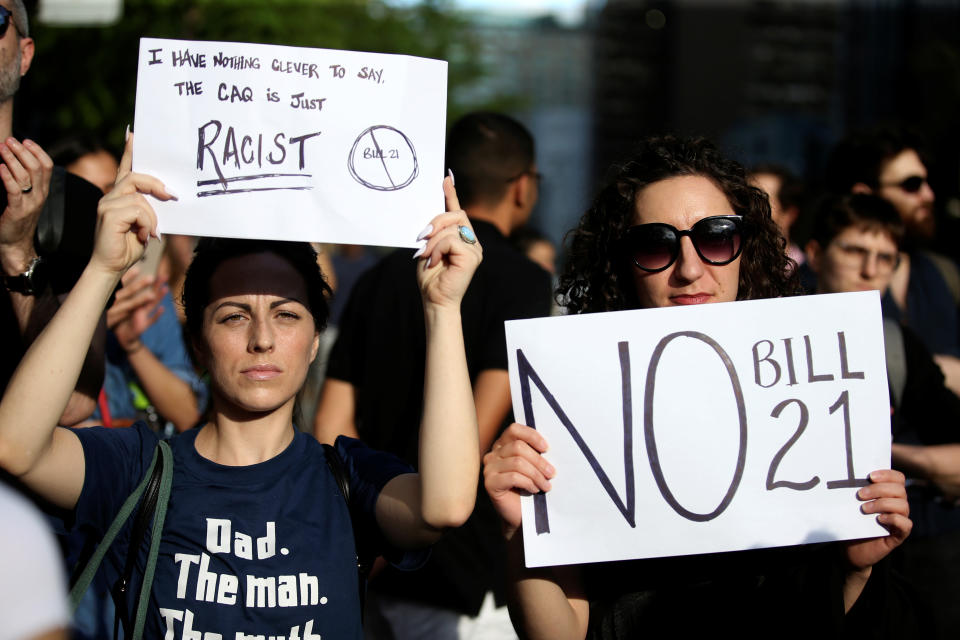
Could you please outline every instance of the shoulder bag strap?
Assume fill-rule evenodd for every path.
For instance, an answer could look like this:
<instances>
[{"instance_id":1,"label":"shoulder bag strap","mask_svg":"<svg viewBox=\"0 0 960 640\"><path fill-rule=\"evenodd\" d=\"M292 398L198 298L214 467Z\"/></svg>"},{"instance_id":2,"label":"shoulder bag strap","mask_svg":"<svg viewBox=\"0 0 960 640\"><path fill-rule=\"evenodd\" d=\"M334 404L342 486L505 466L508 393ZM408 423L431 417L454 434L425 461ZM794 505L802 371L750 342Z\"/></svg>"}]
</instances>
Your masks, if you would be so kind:
<instances>
[{"instance_id":1,"label":"shoulder bag strap","mask_svg":"<svg viewBox=\"0 0 960 640\"><path fill-rule=\"evenodd\" d=\"M93 579L106 553L131 514L153 475L163 465L158 465L159 447L155 452L152 460L142 480L126 499L115 518L109 527L96 551L92 554L70 591L70 607L71 613L75 610Z\"/></svg>"},{"instance_id":2,"label":"shoulder bag strap","mask_svg":"<svg viewBox=\"0 0 960 640\"><path fill-rule=\"evenodd\" d=\"M350 498L350 489L348 475L339 454L334 446L322 442L327 463L334 477L347 505L350 516L355 546L361 612L364 607L366 591L366 583L372 567L372 559L369 555L367 547L357 530L357 516Z\"/></svg>"}]
</instances>

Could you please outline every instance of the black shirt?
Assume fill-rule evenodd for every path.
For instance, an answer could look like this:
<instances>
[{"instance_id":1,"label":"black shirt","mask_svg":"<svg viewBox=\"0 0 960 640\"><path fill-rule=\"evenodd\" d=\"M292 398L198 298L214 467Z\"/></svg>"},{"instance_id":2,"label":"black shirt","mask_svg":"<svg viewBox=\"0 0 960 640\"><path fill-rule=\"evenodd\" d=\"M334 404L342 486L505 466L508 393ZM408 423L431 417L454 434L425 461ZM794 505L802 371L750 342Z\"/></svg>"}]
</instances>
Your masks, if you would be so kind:
<instances>
[{"instance_id":1,"label":"black shirt","mask_svg":"<svg viewBox=\"0 0 960 640\"><path fill-rule=\"evenodd\" d=\"M340 323L340 333L330 357L326 376L351 383L356 389L356 426L361 439L374 449L392 452L416 467L418 439L423 393L425 338L422 304L411 250L401 249L390 254L362 276L351 293ZM460 305L466 355L471 382L483 370L508 368L503 321L550 315L550 279L548 273L518 252L492 224L477 220L470 221L483 248L483 258ZM388 569L370 585L379 591L473 615L478 612L485 593L494 587L504 558L497 517L481 485L474 514L464 526L446 535L435 547L427 568L410 575Z\"/></svg>"}]
</instances>

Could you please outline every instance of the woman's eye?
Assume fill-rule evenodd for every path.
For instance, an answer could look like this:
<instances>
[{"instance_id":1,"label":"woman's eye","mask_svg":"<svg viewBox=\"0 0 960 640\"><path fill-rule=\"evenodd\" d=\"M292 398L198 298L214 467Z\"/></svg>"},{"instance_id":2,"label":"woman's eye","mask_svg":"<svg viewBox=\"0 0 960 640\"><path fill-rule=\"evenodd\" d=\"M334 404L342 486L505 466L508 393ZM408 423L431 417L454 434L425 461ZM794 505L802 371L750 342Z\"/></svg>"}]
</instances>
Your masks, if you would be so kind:
<instances>
[{"instance_id":1,"label":"woman's eye","mask_svg":"<svg viewBox=\"0 0 960 640\"><path fill-rule=\"evenodd\" d=\"M281 310L278 314L279 317L287 319L297 319L301 316L295 312L288 310Z\"/></svg>"},{"instance_id":2,"label":"woman's eye","mask_svg":"<svg viewBox=\"0 0 960 640\"><path fill-rule=\"evenodd\" d=\"M233 323L241 321L245 318L241 313L234 313L228 315L221 318L220 322L225 323Z\"/></svg>"}]
</instances>

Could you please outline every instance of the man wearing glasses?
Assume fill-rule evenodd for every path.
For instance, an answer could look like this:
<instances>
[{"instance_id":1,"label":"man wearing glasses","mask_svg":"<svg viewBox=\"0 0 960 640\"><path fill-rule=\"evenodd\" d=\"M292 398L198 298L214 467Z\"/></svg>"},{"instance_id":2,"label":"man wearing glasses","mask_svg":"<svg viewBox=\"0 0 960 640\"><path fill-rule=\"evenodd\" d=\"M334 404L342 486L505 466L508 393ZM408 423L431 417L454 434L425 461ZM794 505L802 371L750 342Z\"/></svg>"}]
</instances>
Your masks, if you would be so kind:
<instances>
[{"instance_id":1,"label":"man wearing glasses","mask_svg":"<svg viewBox=\"0 0 960 640\"><path fill-rule=\"evenodd\" d=\"M960 299L960 273L951 259L927 249L936 228L933 212L934 193L927 179L928 173L919 136L905 129L878 128L849 135L834 149L828 162L827 185L834 194L865 193L880 196L892 204L906 227L899 264L891 279L888 292L884 297L884 314L901 322L919 335L942 369L949 387L956 393L960 393L960 319L957 312Z\"/></svg>"},{"instance_id":2,"label":"man wearing glasses","mask_svg":"<svg viewBox=\"0 0 960 640\"><path fill-rule=\"evenodd\" d=\"M898 572L905 577L926 608L928 628L918 632L918 637L953 638L960 623L960 610L955 606L960 587L960 508L955 503L960 491L960 399L944 385L943 375L916 333L889 318L884 321L886 357L892 409L892 458L894 466L908 475L907 491L914 528L909 538L890 556ZM817 293L840 293L875 289L885 292L898 266L900 245L906 226L890 202L874 195L856 194L829 198L819 208L812 237L806 248L809 266L817 275Z\"/></svg>"},{"instance_id":3,"label":"man wearing glasses","mask_svg":"<svg viewBox=\"0 0 960 640\"><path fill-rule=\"evenodd\" d=\"M22 0L0 0L0 185L0 284L0 334L5 342L0 365L0 393L33 337L37 335L58 306L57 297L68 293L91 253L98 198L102 195L96 187L55 167L49 157L35 141L13 137L14 97L33 60L35 42L29 36L29 23ZM61 425L75 424L91 415L103 377L103 343L105 332L101 331L91 350L79 383L61 419Z\"/></svg>"}]
</instances>

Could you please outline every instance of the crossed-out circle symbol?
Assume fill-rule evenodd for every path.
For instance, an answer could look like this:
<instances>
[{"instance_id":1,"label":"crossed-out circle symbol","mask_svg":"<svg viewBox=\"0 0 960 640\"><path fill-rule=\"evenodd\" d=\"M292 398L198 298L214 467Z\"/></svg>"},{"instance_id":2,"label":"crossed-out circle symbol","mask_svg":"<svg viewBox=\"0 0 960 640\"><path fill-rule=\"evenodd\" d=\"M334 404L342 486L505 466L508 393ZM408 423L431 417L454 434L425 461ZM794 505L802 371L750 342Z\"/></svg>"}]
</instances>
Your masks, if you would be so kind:
<instances>
[{"instance_id":1,"label":"crossed-out circle symbol","mask_svg":"<svg viewBox=\"0 0 960 640\"><path fill-rule=\"evenodd\" d=\"M351 149L348 158L348 169L352 177L358 182L368 188L380 191L395 191L408 186L418 176L419 168L416 153L412 143L404 133L393 127L386 125L376 125L366 129L358 136Z\"/></svg>"}]
</instances>

